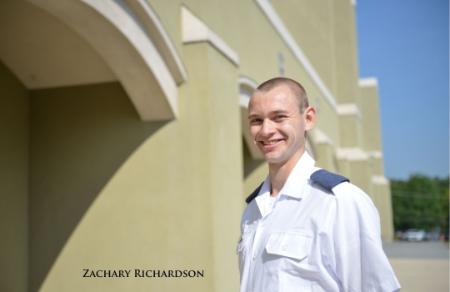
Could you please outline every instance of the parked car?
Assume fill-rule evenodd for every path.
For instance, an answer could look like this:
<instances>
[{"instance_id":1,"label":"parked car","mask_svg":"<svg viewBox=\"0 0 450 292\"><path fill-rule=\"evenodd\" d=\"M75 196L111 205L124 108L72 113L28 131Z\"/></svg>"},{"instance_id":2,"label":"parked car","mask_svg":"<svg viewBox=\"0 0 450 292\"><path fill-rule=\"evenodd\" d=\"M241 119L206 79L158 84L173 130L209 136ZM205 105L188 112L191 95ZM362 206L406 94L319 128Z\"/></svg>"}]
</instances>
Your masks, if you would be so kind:
<instances>
[{"instance_id":1,"label":"parked car","mask_svg":"<svg viewBox=\"0 0 450 292\"><path fill-rule=\"evenodd\" d=\"M421 241L425 240L426 236L426 232L424 230L412 229L408 229L403 233L402 238L403 240L412 241Z\"/></svg>"}]
</instances>

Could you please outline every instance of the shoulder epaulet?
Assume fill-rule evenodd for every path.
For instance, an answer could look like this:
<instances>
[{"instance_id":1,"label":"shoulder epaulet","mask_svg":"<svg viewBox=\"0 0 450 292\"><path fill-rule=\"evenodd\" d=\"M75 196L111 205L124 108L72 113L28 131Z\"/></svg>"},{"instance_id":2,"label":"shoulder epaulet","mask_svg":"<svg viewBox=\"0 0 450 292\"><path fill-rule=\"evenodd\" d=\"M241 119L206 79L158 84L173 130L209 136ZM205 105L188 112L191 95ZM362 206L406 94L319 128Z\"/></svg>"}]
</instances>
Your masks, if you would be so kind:
<instances>
[{"instance_id":1,"label":"shoulder epaulet","mask_svg":"<svg viewBox=\"0 0 450 292\"><path fill-rule=\"evenodd\" d=\"M246 199L247 200L245 200L248 205L256 196L258 196L260 190L263 184L262 182Z\"/></svg>"},{"instance_id":2,"label":"shoulder epaulet","mask_svg":"<svg viewBox=\"0 0 450 292\"><path fill-rule=\"evenodd\" d=\"M320 186L326 190L332 193L332 189L337 185L344 182L348 182L351 181L347 178L343 176L329 172L329 171L322 169L315 171L310 177L311 181L316 184Z\"/></svg>"}]
</instances>

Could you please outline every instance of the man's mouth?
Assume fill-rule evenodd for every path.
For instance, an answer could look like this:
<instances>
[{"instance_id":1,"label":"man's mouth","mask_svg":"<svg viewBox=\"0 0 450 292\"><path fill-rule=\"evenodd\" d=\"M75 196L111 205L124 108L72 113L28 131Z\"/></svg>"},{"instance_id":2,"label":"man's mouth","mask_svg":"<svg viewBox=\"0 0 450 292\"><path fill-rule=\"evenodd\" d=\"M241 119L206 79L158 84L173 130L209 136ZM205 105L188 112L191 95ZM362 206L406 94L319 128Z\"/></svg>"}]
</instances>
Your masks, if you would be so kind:
<instances>
[{"instance_id":1,"label":"man's mouth","mask_svg":"<svg viewBox=\"0 0 450 292\"><path fill-rule=\"evenodd\" d=\"M280 144L285 139L271 139L273 140L263 141L258 141L258 142L261 146L264 151L270 151L272 150Z\"/></svg>"},{"instance_id":2,"label":"man's mouth","mask_svg":"<svg viewBox=\"0 0 450 292\"><path fill-rule=\"evenodd\" d=\"M275 140L264 141L260 141L261 144L264 145L272 145L277 143L283 140L284 139L273 139Z\"/></svg>"}]
</instances>

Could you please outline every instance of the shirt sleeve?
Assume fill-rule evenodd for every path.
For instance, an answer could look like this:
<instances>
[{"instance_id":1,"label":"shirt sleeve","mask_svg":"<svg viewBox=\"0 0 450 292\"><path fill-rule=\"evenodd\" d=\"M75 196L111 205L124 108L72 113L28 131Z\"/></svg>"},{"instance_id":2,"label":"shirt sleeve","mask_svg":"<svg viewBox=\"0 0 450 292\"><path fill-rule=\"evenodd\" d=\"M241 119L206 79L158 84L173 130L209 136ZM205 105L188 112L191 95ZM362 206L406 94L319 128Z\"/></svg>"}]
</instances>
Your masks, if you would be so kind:
<instances>
[{"instance_id":1,"label":"shirt sleeve","mask_svg":"<svg viewBox=\"0 0 450 292\"><path fill-rule=\"evenodd\" d=\"M386 256L382 248L382 244L380 234L380 225L378 211L369 197L361 190L355 186L349 183L343 183L333 188L336 198L336 214L333 229L335 260L335 273L344 291L353 292L389 292L400 290L400 285Z\"/></svg>"}]
</instances>

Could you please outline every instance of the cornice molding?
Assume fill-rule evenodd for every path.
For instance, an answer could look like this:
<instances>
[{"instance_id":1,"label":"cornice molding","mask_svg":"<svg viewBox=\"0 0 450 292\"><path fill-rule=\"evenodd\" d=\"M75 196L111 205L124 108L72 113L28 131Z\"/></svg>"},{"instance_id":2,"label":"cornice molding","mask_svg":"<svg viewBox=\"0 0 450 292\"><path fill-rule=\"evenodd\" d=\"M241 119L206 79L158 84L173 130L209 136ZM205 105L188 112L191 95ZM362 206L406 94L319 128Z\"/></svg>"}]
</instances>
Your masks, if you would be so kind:
<instances>
[{"instance_id":1,"label":"cornice molding","mask_svg":"<svg viewBox=\"0 0 450 292\"><path fill-rule=\"evenodd\" d=\"M239 56L227 43L214 32L202 21L196 16L186 7L182 5L181 9L182 19L182 40L184 44L196 43L201 42L207 42L210 44L221 53L235 65L238 66L240 61Z\"/></svg>"}]
</instances>

